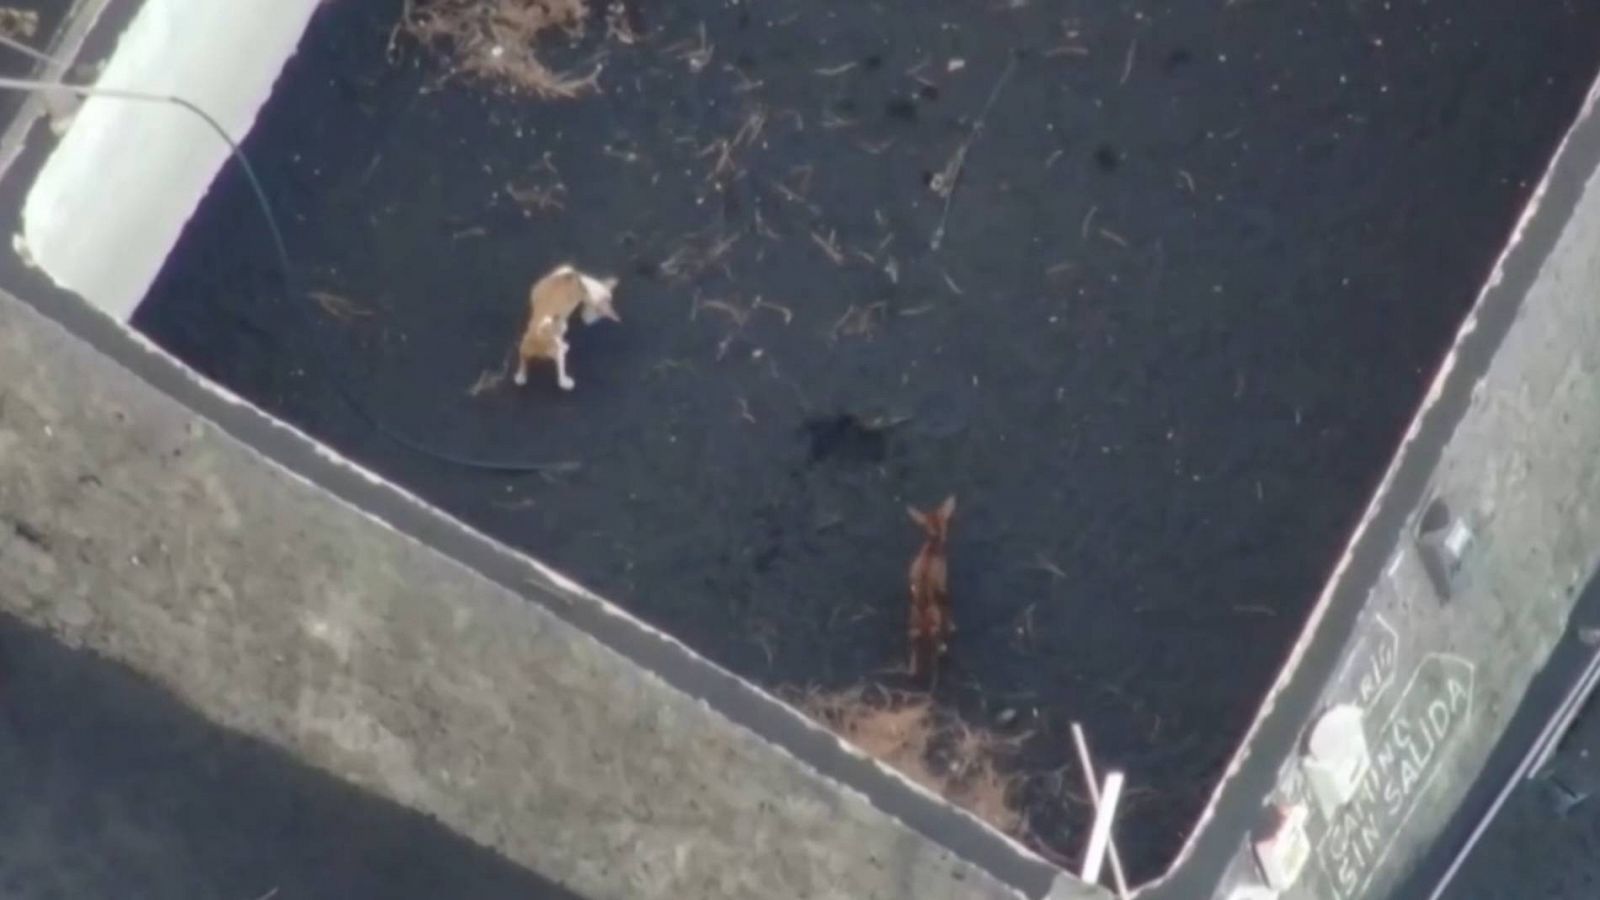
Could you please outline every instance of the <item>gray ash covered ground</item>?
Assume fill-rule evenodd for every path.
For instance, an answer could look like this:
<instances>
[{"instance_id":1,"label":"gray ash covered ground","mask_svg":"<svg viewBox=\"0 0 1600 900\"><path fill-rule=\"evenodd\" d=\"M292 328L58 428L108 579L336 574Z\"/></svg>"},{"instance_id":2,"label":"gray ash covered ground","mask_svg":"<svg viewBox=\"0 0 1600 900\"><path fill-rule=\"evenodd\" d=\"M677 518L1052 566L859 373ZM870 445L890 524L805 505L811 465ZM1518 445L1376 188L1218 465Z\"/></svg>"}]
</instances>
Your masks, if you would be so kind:
<instances>
[{"instance_id":1,"label":"gray ash covered ground","mask_svg":"<svg viewBox=\"0 0 1600 900\"><path fill-rule=\"evenodd\" d=\"M969 720L1031 735L1017 760L1034 840L1070 853L1084 824L1066 725L1083 720L1101 758L1131 773L1122 849L1138 877L1155 875L1179 846L1297 633L1433 372L1596 70L1600 5L1572 2L1125 2L729 3L636 4L644 40L631 47L591 35L550 58L578 69L605 52L599 94L547 103L449 81L413 47L385 55L399 3L335 3L323 8L247 146L283 215L303 287L350 301L287 300L255 208L238 175L226 174L195 220L136 324L195 366L487 532L554 564L729 668L768 686L903 684L906 565L918 539L902 508L956 494L951 580L958 625L937 696ZM499 368L521 325L529 281L564 259L621 276L621 324L576 330L570 396L540 372L527 389L468 393L483 371ZM456 455L582 463L579 469L518 478L454 466L406 451L351 414L339 391L351 391L390 427ZM929 247L945 205L930 187L960 149L1007 66L1015 66L964 158L941 247Z\"/></svg>"},{"instance_id":2,"label":"gray ash covered ground","mask_svg":"<svg viewBox=\"0 0 1600 900\"><path fill-rule=\"evenodd\" d=\"M7 616L0 616L0 842L0 892L9 900L57 900L64 897L184 898L393 898L469 897L481 900L581 900L575 896L415 812L365 793L325 773L307 768L279 749L220 728L150 681L85 650L73 650Z\"/></svg>"}]
</instances>

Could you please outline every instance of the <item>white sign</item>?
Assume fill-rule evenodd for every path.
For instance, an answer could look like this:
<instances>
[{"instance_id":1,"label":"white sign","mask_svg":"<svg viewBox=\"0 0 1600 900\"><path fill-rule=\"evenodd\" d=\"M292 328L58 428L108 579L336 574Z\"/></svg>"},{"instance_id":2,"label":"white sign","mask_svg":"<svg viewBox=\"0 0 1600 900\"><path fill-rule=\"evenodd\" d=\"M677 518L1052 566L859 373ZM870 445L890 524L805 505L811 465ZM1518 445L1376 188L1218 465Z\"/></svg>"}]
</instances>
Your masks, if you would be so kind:
<instances>
[{"instance_id":1,"label":"white sign","mask_svg":"<svg viewBox=\"0 0 1600 900\"><path fill-rule=\"evenodd\" d=\"M1366 710L1372 710L1377 701L1386 693L1394 680L1399 648L1399 634L1380 614L1375 614L1373 623L1377 629L1366 631L1367 636L1362 651L1354 656L1351 663L1356 691L1355 704Z\"/></svg>"},{"instance_id":2,"label":"white sign","mask_svg":"<svg viewBox=\"0 0 1600 900\"><path fill-rule=\"evenodd\" d=\"M1355 896L1363 891L1386 857L1459 734L1472 709L1475 666L1463 658L1446 654L1430 654L1418 664L1378 739L1371 746L1370 766L1349 802L1329 821L1316 855L1339 900Z\"/></svg>"}]
</instances>

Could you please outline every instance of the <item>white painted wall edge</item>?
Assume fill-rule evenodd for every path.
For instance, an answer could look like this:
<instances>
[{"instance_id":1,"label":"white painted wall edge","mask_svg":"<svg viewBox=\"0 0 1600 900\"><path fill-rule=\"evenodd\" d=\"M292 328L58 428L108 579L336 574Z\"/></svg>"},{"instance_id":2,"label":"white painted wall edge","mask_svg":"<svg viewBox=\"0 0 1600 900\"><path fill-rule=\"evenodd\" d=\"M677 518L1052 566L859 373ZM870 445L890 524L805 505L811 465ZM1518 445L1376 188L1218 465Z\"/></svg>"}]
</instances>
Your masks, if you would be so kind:
<instances>
[{"instance_id":1,"label":"white painted wall edge","mask_svg":"<svg viewBox=\"0 0 1600 900\"><path fill-rule=\"evenodd\" d=\"M175 105L94 96L84 102L30 190L24 206L20 250L52 280L123 322L131 318L218 172L231 156L228 146L192 112ZM101 87L180 97L208 112L238 141L248 132L321 0L147 0L122 35L97 84Z\"/></svg>"}]
</instances>

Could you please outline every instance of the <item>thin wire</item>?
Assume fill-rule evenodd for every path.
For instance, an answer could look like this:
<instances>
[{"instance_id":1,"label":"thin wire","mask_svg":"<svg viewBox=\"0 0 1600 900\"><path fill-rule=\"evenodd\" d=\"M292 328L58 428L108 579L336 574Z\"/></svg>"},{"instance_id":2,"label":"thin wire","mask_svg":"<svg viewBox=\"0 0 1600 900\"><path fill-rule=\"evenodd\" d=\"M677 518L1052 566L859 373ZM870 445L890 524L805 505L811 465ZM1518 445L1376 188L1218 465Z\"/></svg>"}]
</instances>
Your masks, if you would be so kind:
<instances>
[{"instance_id":1,"label":"thin wire","mask_svg":"<svg viewBox=\"0 0 1600 900\"><path fill-rule=\"evenodd\" d=\"M58 65L57 60L50 56L22 42L8 36L0 31L0 46L7 47L46 65L54 67Z\"/></svg>"},{"instance_id":2,"label":"thin wire","mask_svg":"<svg viewBox=\"0 0 1600 900\"><path fill-rule=\"evenodd\" d=\"M944 185L944 202L939 221L930 241L931 250L939 250L946 232L946 227L954 196L964 170L967 155L982 134L989 114L1016 68L1017 56L1011 53L1006 66L994 84L983 107L968 134L956 151L955 163L948 184Z\"/></svg>"},{"instance_id":3,"label":"thin wire","mask_svg":"<svg viewBox=\"0 0 1600 900\"><path fill-rule=\"evenodd\" d=\"M62 91L85 97L99 97L129 101L171 104L187 110L199 118L226 143L233 158L244 175L268 228L290 306L303 309L297 302L303 295L298 291L283 233L262 182L239 145L213 116L192 102L177 96L48 80L0 77L0 89L30 92ZM574 463L512 460L504 461L470 457L436 449L393 429L370 412L336 376L330 360L314 335L314 321L307 312L308 340L323 369L323 377L345 403L375 430L413 452L447 463L476 470L521 474L571 469ZM53 66L58 63L49 57L28 48L24 52ZM0 45L22 50L23 45L0 35Z\"/></svg>"}]
</instances>

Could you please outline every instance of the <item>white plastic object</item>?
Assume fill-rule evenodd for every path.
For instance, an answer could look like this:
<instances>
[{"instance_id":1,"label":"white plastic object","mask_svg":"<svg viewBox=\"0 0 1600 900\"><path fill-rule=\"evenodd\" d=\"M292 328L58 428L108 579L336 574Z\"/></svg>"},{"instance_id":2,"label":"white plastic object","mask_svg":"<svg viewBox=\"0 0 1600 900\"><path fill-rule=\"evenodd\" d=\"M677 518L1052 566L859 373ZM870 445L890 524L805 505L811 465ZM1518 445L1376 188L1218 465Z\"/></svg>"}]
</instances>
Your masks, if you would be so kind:
<instances>
[{"instance_id":1,"label":"white plastic object","mask_svg":"<svg viewBox=\"0 0 1600 900\"><path fill-rule=\"evenodd\" d=\"M1324 814L1330 816L1353 797L1368 769L1370 756L1364 729L1364 712L1361 707L1351 704L1341 704L1328 709L1314 724L1308 736L1302 766L1313 795Z\"/></svg>"},{"instance_id":2,"label":"white plastic object","mask_svg":"<svg viewBox=\"0 0 1600 900\"><path fill-rule=\"evenodd\" d=\"M1097 813L1101 803L1100 787L1084 731L1079 722L1071 722L1071 731L1074 741L1086 790ZM1129 900L1129 891L1125 874L1115 840L1112 838L1107 841L1107 853L1118 900Z\"/></svg>"},{"instance_id":3,"label":"white plastic object","mask_svg":"<svg viewBox=\"0 0 1600 900\"><path fill-rule=\"evenodd\" d=\"M1442 541L1443 548L1449 552L1457 563L1464 557L1474 541L1473 533L1466 523L1458 519L1452 523Z\"/></svg>"}]
</instances>

